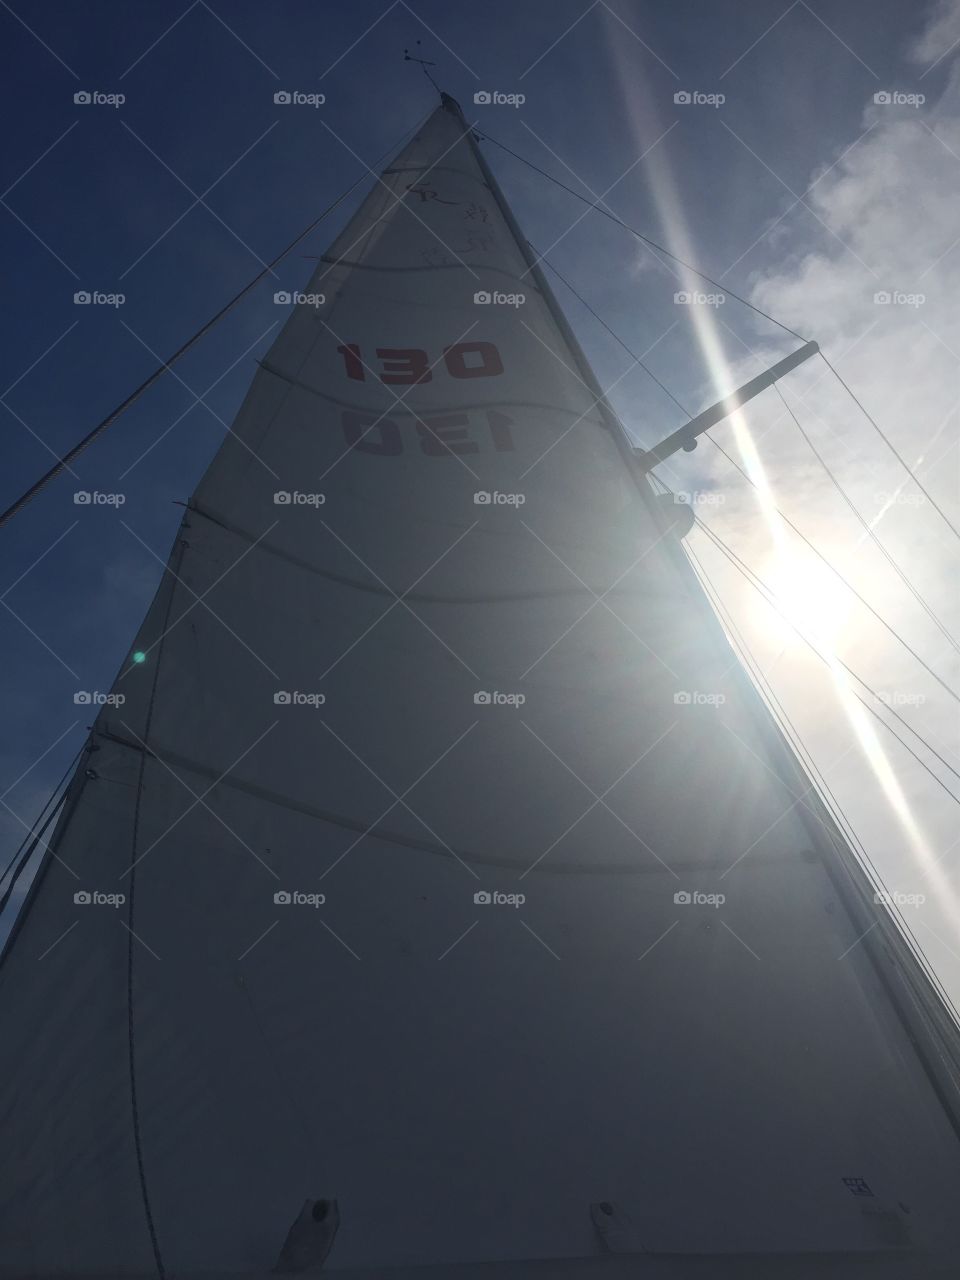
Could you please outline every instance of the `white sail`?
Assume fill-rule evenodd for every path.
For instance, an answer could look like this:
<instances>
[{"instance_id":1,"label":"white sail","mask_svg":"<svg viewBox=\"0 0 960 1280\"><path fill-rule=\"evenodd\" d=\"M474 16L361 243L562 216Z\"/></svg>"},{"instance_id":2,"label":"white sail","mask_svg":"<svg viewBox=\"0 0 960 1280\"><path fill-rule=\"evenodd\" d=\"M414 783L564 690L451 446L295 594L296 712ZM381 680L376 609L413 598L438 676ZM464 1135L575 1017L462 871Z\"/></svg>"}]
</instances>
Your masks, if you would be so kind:
<instances>
[{"instance_id":1,"label":"white sail","mask_svg":"<svg viewBox=\"0 0 960 1280\"><path fill-rule=\"evenodd\" d=\"M944 1022L724 641L658 501L626 464L623 443L453 104L446 102L385 172L315 273L301 300L258 372L233 428L192 499L161 587L114 687L127 701L101 711L47 860L0 969L0 1276L266 1274L307 1200L336 1199L340 1221L326 1265L330 1270L582 1258L613 1252L955 1256L960 1247L958 1107Z\"/></svg>"}]
</instances>

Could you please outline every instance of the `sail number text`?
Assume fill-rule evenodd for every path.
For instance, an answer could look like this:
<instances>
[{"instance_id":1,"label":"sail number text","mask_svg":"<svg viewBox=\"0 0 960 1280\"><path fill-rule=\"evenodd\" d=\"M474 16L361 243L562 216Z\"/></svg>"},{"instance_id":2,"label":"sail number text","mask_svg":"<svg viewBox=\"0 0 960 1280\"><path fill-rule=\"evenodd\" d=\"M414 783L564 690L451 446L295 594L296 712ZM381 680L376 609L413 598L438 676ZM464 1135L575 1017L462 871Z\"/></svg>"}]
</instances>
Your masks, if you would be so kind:
<instances>
[{"instance_id":1,"label":"sail number text","mask_svg":"<svg viewBox=\"0 0 960 1280\"><path fill-rule=\"evenodd\" d=\"M503 363L496 345L490 342L481 341L470 343L459 343L443 349L442 356L431 362L425 350L413 348L376 348L376 357L382 367L379 375L367 365L358 343L339 345L336 350L343 357L347 378L365 382L368 370L388 385L411 385L433 381L433 369L442 362L448 374L457 379L495 376L503 373Z\"/></svg>"}]
</instances>

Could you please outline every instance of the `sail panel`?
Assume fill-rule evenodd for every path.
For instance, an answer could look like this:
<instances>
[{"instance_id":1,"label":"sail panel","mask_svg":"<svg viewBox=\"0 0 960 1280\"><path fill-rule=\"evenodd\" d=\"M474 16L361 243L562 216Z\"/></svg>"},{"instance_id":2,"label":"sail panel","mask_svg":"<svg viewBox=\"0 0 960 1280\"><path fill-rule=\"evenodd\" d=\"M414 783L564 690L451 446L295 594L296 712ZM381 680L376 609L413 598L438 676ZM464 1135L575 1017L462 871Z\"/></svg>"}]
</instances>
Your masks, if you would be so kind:
<instances>
[{"instance_id":1,"label":"sail panel","mask_svg":"<svg viewBox=\"0 0 960 1280\"><path fill-rule=\"evenodd\" d=\"M48 861L0 973L4 1152L0 1201L0 1275L153 1275L156 1264L146 1208L168 1273L269 1271L305 1198L336 1197L341 1219L331 1269L595 1256L602 1250L588 1206L608 1200L626 1207L643 1250L692 1253L956 1251L957 1141L949 1105L907 1009L898 958L866 940L838 840L726 644L649 489L633 482L609 417L511 228L458 112L443 107L390 166L322 261L256 376L236 421L192 499L157 596L114 687L126 700L101 712ZM75 901L78 891L124 902Z\"/></svg>"}]
</instances>

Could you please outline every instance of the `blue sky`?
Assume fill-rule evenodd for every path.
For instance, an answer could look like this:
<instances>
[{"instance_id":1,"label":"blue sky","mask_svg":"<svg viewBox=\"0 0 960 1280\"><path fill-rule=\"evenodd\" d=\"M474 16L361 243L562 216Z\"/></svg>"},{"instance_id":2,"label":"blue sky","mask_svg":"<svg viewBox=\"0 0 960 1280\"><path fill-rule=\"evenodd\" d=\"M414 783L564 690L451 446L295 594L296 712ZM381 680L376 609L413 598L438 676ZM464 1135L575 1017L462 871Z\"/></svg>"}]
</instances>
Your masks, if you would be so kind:
<instances>
[{"instance_id":1,"label":"blue sky","mask_svg":"<svg viewBox=\"0 0 960 1280\"><path fill-rule=\"evenodd\" d=\"M936 259L935 279L949 286L960 145L952 37L960 35L956 5L906 7L891 0L806 5L717 0L701 3L438 3L156 3L148 7L102 1L0 6L7 66L0 87L7 120L0 230L7 323L3 356L4 506L84 433L434 105L434 90L402 54L406 46L437 64L432 72L481 128L579 190L603 194L613 211L840 355L855 344L850 371L872 406L892 409L891 433L911 459L924 452L957 393L953 338L928 275L928 310L869 311L875 289L910 289ZM181 364L2 533L5 542L2 687L7 729L0 767L3 802L28 823L79 744L89 717L72 701L76 689L108 689L155 587L185 501L212 455L281 319L272 292L300 285L357 200L353 199L310 238ZM526 233L608 320L682 401L697 409L795 343L729 300L712 332L712 360L692 309L674 307L677 279L615 226L579 205L489 143L484 149ZM847 571L932 660L939 649L833 507L823 506L823 481L809 457L759 410L763 462L790 511L807 512ZM848 726L812 663L748 598L716 557L710 567L796 708L814 708L807 726L826 767ZM848 405L810 386L810 411L872 516L899 480ZM719 527L759 569L767 555L762 516L743 482L702 449L667 481L727 495ZM879 516L882 530L931 598L943 592L953 547L934 517L904 503ZM681 423L679 411L637 370L619 383L613 399L638 438L649 445ZM864 623L845 638L882 687L928 692ZM606 387L630 362L560 287L558 292ZM944 846L955 815L894 748L892 763ZM955 512L956 422L949 422L923 475ZM911 865L873 799L857 814L858 828L893 870ZM955 717L930 694L903 711L955 753ZM829 776L853 803L864 791L863 767L849 759ZM76 489L124 493L123 526L114 507L76 507ZM0 866L24 833L16 816L0 810ZM925 105L885 108L872 104L878 90L924 94ZM276 90L326 94L324 107L275 105ZM522 107L472 105L479 89L526 96ZM73 304L78 290L125 295L123 306ZM937 965L951 973L953 906L936 925L948 938ZM677 91L724 95L721 106L675 104ZM126 96L122 105L73 103L79 90ZM925 400L905 397L922 369ZM909 239L926 256L906 262L901 247ZM956 682L955 654L934 664Z\"/></svg>"}]
</instances>

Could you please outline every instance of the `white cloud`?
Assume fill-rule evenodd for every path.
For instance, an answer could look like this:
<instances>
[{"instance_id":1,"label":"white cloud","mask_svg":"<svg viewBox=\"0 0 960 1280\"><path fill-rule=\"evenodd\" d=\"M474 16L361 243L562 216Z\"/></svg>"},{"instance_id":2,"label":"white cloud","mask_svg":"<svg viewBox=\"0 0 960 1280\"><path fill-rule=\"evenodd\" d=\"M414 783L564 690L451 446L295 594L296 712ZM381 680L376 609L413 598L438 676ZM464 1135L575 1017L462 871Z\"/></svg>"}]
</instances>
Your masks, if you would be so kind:
<instances>
[{"instance_id":1,"label":"white cloud","mask_svg":"<svg viewBox=\"0 0 960 1280\"><path fill-rule=\"evenodd\" d=\"M861 132L824 158L808 200L822 226L800 207L785 218L769 241L780 261L753 278L752 301L797 331L814 337L956 525L960 378L960 43L960 3L943 4L906 54L917 67L944 59L936 73L925 79L908 67L900 91L926 94L921 106L865 102ZM925 888L929 903L911 917L917 937L960 1003L960 960L953 943L960 920L960 895L950 876L960 864L956 806L884 730L876 728L917 824L914 832L860 746L841 755L856 740L829 674L770 615L730 567L695 533L690 544L703 556L817 760L891 889ZM953 581L960 543L907 477L864 418L817 359L789 378L783 388L803 425L882 540L956 636L960 635L960 602ZM746 415L778 504L953 688L960 688L959 658L863 534L770 392ZM840 656L878 688L918 699L897 708L959 767L956 703L857 603L838 627L827 575L801 547L786 594L810 628L835 641ZM759 573L784 580L783 561L749 491L708 444L693 455L729 496L711 523ZM731 372L731 384L759 367L756 359ZM917 748L959 795L960 783ZM782 340L759 353L770 363L784 349ZM736 456L729 428L717 437Z\"/></svg>"}]
</instances>

